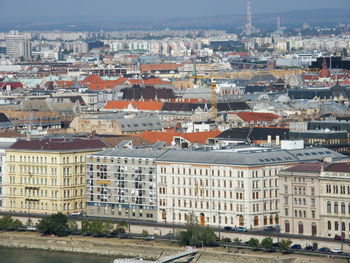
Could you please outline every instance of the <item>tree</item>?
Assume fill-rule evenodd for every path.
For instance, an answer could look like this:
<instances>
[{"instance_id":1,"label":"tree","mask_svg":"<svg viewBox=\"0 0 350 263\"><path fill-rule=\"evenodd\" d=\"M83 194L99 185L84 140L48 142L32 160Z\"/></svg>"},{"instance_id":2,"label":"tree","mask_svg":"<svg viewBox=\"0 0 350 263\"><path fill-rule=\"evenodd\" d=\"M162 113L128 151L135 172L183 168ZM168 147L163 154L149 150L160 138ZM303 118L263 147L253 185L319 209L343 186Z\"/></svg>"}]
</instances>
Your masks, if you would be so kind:
<instances>
[{"instance_id":1,"label":"tree","mask_svg":"<svg viewBox=\"0 0 350 263\"><path fill-rule=\"evenodd\" d=\"M78 225L76 221L69 221L68 224L68 228L70 233L73 234L79 234L79 230Z\"/></svg>"},{"instance_id":2,"label":"tree","mask_svg":"<svg viewBox=\"0 0 350 263\"><path fill-rule=\"evenodd\" d=\"M116 232L121 233L125 233L127 228L129 227L129 225L126 221L122 220L124 221L121 221L118 225L116 229Z\"/></svg>"},{"instance_id":3,"label":"tree","mask_svg":"<svg viewBox=\"0 0 350 263\"><path fill-rule=\"evenodd\" d=\"M17 230L23 226L22 222L20 220L16 219L14 221L11 216L5 215L7 216L3 216L0 220L0 230Z\"/></svg>"},{"instance_id":4,"label":"tree","mask_svg":"<svg viewBox=\"0 0 350 263\"><path fill-rule=\"evenodd\" d=\"M179 242L181 245L198 246L206 245L207 246L211 246L215 244L217 238L214 232L211 228L207 227L202 227L198 225L197 220L193 213L189 213L191 214L188 214L187 219L186 230L184 231L179 232L178 236Z\"/></svg>"},{"instance_id":5,"label":"tree","mask_svg":"<svg viewBox=\"0 0 350 263\"><path fill-rule=\"evenodd\" d=\"M61 213L56 213L58 214L54 214L42 219L37 226L37 229L42 233L46 235L51 235L64 236L68 235L68 220L66 216Z\"/></svg>"},{"instance_id":6,"label":"tree","mask_svg":"<svg viewBox=\"0 0 350 263\"><path fill-rule=\"evenodd\" d=\"M40 62L41 61L41 57L39 53L36 58L36 61Z\"/></svg>"},{"instance_id":7,"label":"tree","mask_svg":"<svg viewBox=\"0 0 350 263\"><path fill-rule=\"evenodd\" d=\"M147 230L143 230L142 233L143 236L145 237L149 235L149 232Z\"/></svg>"},{"instance_id":8,"label":"tree","mask_svg":"<svg viewBox=\"0 0 350 263\"><path fill-rule=\"evenodd\" d=\"M236 245L240 245L242 242L242 240L238 238L235 238L233 241L234 244Z\"/></svg>"},{"instance_id":9,"label":"tree","mask_svg":"<svg viewBox=\"0 0 350 263\"><path fill-rule=\"evenodd\" d=\"M248 242L248 246L254 249L258 249L259 245L259 240L255 238L251 238Z\"/></svg>"},{"instance_id":10,"label":"tree","mask_svg":"<svg viewBox=\"0 0 350 263\"><path fill-rule=\"evenodd\" d=\"M271 237L266 237L268 238L264 238L261 242L261 246L266 250L264 251L268 251L272 249L273 247L273 241Z\"/></svg>"},{"instance_id":11,"label":"tree","mask_svg":"<svg viewBox=\"0 0 350 263\"><path fill-rule=\"evenodd\" d=\"M292 242L291 240L282 240L280 243L280 249L283 251L288 251L290 249Z\"/></svg>"}]
</instances>

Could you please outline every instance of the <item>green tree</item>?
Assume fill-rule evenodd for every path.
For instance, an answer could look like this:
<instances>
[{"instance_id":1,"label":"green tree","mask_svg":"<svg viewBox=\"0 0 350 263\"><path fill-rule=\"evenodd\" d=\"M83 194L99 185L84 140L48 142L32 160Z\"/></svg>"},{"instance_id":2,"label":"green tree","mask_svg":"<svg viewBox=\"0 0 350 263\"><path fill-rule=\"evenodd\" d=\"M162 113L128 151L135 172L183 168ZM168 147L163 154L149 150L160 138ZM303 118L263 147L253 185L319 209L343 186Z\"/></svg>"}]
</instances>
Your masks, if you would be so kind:
<instances>
[{"instance_id":1,"label":"green tree","mask_svg":"<svg viewBox=\"0 0 350 263\"><path fill-rule=\"evenodd\" d=\"M127 228L129 227L129 225L126 221L122 220L124 221L121 221L118 225L116 229L116 232L121 233L125 233Z\"/></svg>"},{"instance_id":2,"label":"green tree","mask_svg":"<svg viewBox=\"0 0 350 263\"><path fill-rule=\"evenodd\" d=\"M13 220L11 216L5 215L7 216L3 216L0 220L0 230L17 230L22 227L23 227L23 225L21 221L17 219Z\"/></svg>"},{"instance_id":3,"label":"green tree","mask_svg":"<svg viewBox=\"0 0 350 263\"><path fill-rule=\"evenodd\" d=\"M42 233L48 235L66 236L68 233L68 220L66 216L61 213L56 213L58 214L54 214L42 219L37 226L38 230Z\"/></svg>"},{"instance_id":4,"label":"green tree","mask_svg":"<svg viewBox=\"0 0 350 263\"><path fill-rule=\"evenodd\" d=\"M81 232L84 234L91 234L90 229L90 221L86 220L83 220L81 224Z\"/></svg>"},{"instance_id":5,"label":"green tree","mask_svg":"<svg viewBox=\"0 0 350 263\"><path fill-rule=\"evenodd\" d=\"M149 235L149 232L147 230L143 230L142 233L143 236L145 237Z\"/></svg>"},{"instance_id":6,"label":"green tree","mask_svg":"<svg viewBox=\"0 0 350 263\"><path fill-rule=\"evenodd\" d=\"M105 222L104 223L104 228L103 232L106 234L110 234L113 230L113 223L111 221L107 221Z\"/></svg>"},{"instance_id":7,"label":"green tree","mask_svg":"<svg viewBox=\"0 0 350 263\"><path fill-rule=\"evenodd\" d=\"M291 240L282 240L280 243L280 249L283 251L288 251L290 249L292 242Z\"/></svg>"},{"instance_id":8,"label":"green tree","mask_svg":"<svg viewBox=\"0 0 350 263\"><path fill-rule=\"evenodd\" d=\"M242 242L242 240L238 238L235 238L233 241L234 244L236 245L240 245Z\"/></svg>"},{"instance_id":9,"label":"green tree","mask_svg":"<svg viewBox=\"0 0 350 263\"><path fill-rule=\"evenodd\" d=\"M258 249L259 245L259 240L255 238L251 238L248 242L248 246L254 249Z\"/></svg>"},{"instance_id":10,"label":"green tree","mask_svg":"<svg viewBox=\"0 0 350 263\"><path fill-rule=\"evenodd\" d=\"M266 237L268 238L264 238L261 242L261 246L267 251L271 250L273 247L273 241L271 237Z\"/></svg>"},{"instance_id":11,"label":"green tree","mask_svg":"<svg viewBox=\"0 0 350 263\"><path fill-rule=\"evenodd\" d=\"M78 225L76 221L69 221L68 224L68 228L70 233L73 234L79 234L79 230Z\"/></svg>"},{"instance_id":12,"label":"green tree","mask_svg":"<svg viewBox=\"0 0 350 263\"><path fill-rule=\"evenodd\" d=\"M90 223L90 228L89 226L90 230L89 228L91 234L94 235L99 235L104 234L105 230L103 221L99 220L100 219L96 219L91 222Z\"/></svg>"},{"instance_id":13,"label":"green tree","mask_svg":"<svg viewBox=\"0 0 350 263\"><path fill-rule=\"evenodd\" d=\"M40 62L41 61L41 57L39 53L36 58L36 61Z\"/></svg>"},{"instance_id":14,"label":"green tree","mask_svg":"<svg viewBox=\"0 0 350 263\"><path fill-rule=\"evenodd\" d=\"M178 236L179 242L182 245L199 246L204 245L209 246L213 245L216 241L217 238L214 232L211 228L207 227L202 227L198 225L197 220L193 213L191 213L187 216L187 220L186 229L187 230L179 232Z\"/></svg>"}]
</instances>

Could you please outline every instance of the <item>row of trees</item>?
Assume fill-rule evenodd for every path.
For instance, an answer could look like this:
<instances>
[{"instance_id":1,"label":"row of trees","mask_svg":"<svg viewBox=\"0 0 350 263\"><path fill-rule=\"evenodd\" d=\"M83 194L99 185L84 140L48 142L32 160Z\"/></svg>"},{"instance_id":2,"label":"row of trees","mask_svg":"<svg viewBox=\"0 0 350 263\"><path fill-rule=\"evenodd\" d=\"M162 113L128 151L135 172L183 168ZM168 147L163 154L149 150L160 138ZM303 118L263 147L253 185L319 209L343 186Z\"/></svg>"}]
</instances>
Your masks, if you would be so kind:
<instances>
[{"instance_id":1,"label":"row of trees","mask_svg":"<svg viewBox=\"0 0 350 263\"><path fill-rule=\"evenodd\" d=\"M255 250L260 250L258 249L262 248L266 251L271 251L273 248L273 241L271 237L266 237L268 238L264 238L261 242L259 240L255 238L251 238L247 243L248 246ZM291 246L292 242L291 240L282 240L279 244L279 249L283 252L289 251ZM242 243L242 241L238 238L237 238L233 240L233 243L236 245L241 245Z\"/></svg>"},{"instance_id":2,"label":"row of trees","mask_svg":"<svg viewBox=\"0 0 350 263\"><path fill-rule=\"evenodd\" d=\"M42 219L37 226L38 231L46 235L50 235L65 236L71 234L79 234L96 236L101 235L118 234L125 233L125 229L129 226L125 221L120 222L115 229L111 221L104 221L97 219L91 221L87 220L83 220L80 229L75 221L68 221L68 217L61 213L57 213L59 214L54 214Z\"/></svg>"},{"instance_id":3,"label":"row of trees","mask_svg":"<svg viewBox=\"0 0 350 263\"><path fill-rule=\"evenodd\" d=\"M22 222L18 219L13 219L11 218L13 217L5 215L7 216L3 216L0 220L0 230L2 231L6 230L7 231L13 231L18 230L23 227L23 226Z\"/></svg>"}]
</instances>

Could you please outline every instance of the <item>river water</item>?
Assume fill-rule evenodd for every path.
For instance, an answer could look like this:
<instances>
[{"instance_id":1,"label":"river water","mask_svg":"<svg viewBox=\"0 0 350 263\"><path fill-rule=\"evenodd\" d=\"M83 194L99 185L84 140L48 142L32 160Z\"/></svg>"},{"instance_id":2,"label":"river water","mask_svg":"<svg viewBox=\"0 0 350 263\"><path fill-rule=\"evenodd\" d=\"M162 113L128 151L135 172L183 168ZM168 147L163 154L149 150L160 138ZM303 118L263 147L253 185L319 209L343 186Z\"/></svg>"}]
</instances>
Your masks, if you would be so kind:
<instances>
[{"instance_id":1,"label":"river water","mask_svg":"<svg viewBox=\"0 0 350 263\"><path fill-rule=\"evenodd\" d=\"M16 249L0 248L0 263L109 263L113 262L113 258L93 255L80 254L76 254L57 252L46 251L36 250Z\"/></svg>"}]
</instances>

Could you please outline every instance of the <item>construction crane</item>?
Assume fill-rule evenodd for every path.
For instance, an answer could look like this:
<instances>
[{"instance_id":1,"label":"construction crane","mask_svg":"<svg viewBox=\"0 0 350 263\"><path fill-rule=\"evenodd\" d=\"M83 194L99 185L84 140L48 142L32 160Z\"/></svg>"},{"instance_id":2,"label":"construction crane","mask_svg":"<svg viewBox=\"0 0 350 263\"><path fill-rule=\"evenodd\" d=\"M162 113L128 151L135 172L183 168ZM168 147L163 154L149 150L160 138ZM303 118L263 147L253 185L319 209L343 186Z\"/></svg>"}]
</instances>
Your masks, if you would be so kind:
<instances>
[{"instance_id":1,"label":"construction crane","mask_svg":"<svg viewBox=\"0 0 350 263\"><path fill-rule=\"evenodd\" d=\"M218 99L217 101L217 96L216 89L217 87L215 79L219 77L211 76L198 76L194 75L196 76L190 76L195 80L195 84L196 83L198 79L211 79L211 101L210 99L211 107L211 115L213 120L215 120L217 117L217 111L218 113L217 105Z\"/></svg>"}]
</instances>

